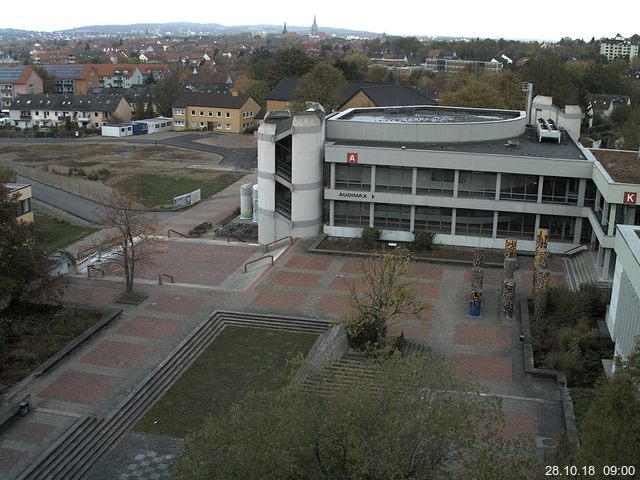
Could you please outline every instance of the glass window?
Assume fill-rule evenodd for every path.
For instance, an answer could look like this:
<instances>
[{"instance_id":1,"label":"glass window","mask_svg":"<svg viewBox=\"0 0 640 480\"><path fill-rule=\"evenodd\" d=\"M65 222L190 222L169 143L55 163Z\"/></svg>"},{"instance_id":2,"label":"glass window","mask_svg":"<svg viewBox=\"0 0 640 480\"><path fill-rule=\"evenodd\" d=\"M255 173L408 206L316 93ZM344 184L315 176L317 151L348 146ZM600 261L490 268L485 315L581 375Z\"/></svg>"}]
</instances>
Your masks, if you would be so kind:
<instances>
[{"instance_id":1,"label":"glass window","mask_svg":"<svg viewBox=\"0 0 640 480\"><path fill-rule=\"evenodd\" d=\"M335 201L334 204L334 225L339 226L368 226L369 224L370 203L355 202Z\"/></svg>"},{"instance_id":2,"label":"glass window","mask_svg":"<svg viewBox=\"0 0 640 480\"><path fill-rule=\"evenodd\" d=\"M378 228L396 230L404 230L409 231L410 225L411 207L406 205L382 204L374 204L374 227Z\"/></svg>"},{"instance_id":3,"label":"glass window","mask_svg":"<svg viewBox=\"0 0 640 480\"><path fill-rule=\"evenodd\" d=\"M225 112L225 116L226 118L230 118L230 112Z\"/></svg>"},{"instance_id":4,"label":"glass window","mask_svg":"<svg viewBox=\"0 0 640 480\"><path fill-rule=\"evenodd\" d=\"M417 206L415 210L415 218L414 227L415 231L424 230L431 232L437 232L449 234L451 233L452 208L436 207L421 207Z\"/></svg>"},{"instance_id":5,"label":"glass window","mask_svg":"<svg viewBox=\"0 0 640 480\"><path fill-rule=\"evenodd\" d=\"M411 193L412 189L413 168L397 167L377 167L375 172L376 184L376 191L393 191L398 192Z\"/></svg>"},{"instance_id":6,"label":"glass window","mask_svg":"<svg viewBox=\"0 0 640 480\"><path fill-rule=\"evenodd\" d=\"M497 237L500 238L517 238L529 240L533 240L535 228L535 214L529 214L514 212L498 212Z\"/></svg>"},{"instance_id":7,"label":"glass window","mask_svg":"<svg viewBox=\"0 0 640 480\"><path fill-rule=\"evenodd\" d=\"M17 207L17 216L20 216L25 214L31 211L30 199L28 198L18 202Z\"/></svg>"},{"instance_id":8,"label":"glass window","mask_svg":"<svg viewBox=\"0 0 640 480\"><path fill-rule=\"evenodd\" d=\"M545 176L543 183L542 202L549 203L557 203L577 205L579 180L575 178L555 177Z\"/></svg>"},{"instance_id":9,"label":"glass window","mask_svg":"<svg viewBox=\"0 0 640 480\"><path fill-rule=\"evenodd\" d=\"M584 206L593 207L595 206L595 200L596 196L597 188L593 180L589 179L586 182Z\"/></svg>"},{"instance_id":10,"label":"glass window","mask_svg":"<svg viewBox=\"0 0 640 480\"><path fill-rule=\"evenodd\" d=\"M560 242L573 243L575 221L577 220L573 217L563 216L541 215L540 218L540 228L544 228L549 230L549 238Z\"/></svg>"},{"instance_id":11,"label":"glass window","mask_svg":"<svg viewBox=\"0 0 640 480\"><path fill-rule=\"evenodd\" d=\"M464 171L459 171L458 196L461 197L484 198L495 199L496 184L497 174L488 172Z\"/></svg>"},{"instance_id":12,"label":"glass window","mask_svg":"<svg viewBox=\"0 0 640 480\"><path fill-rule=\"evenodd\" d=\"M501 179L501 187L500 200L523 200L529 202L537 202L538 183L539 177L532 175L524 175L502 174Z\"/></svg>"},{"instance_id":13,"label":"glass window","mask_svg":"<svg viewBox=\"0 0 640 480\"><path fill-rule=\"evenodd\" d=\"M371 167L369 166L349 164L336 164L335 169L335 188L339 188L363 190L370 190L371 184Z\"/></svg>"},{"instance_id":14,"label":"glass window","mask_svg":"<svg viewBox=\"0 0 640 480\"><path fill-rule=\"evenodd\" d=\"M432 194L448 196L452 196L453 193L455 170L433 169L427 169L417 168L417 194Z\"/></svg>"},{"instance_id":15,"label":"glass window","mask_svg":"<svg viewBox=\"0 0 640 480\"><path fill-rule=\"evenodd\" d=\"M457 209L455 235L483 236L491 237L493 230L493 211L462 209Z\"/></svg>"}]
</instances>

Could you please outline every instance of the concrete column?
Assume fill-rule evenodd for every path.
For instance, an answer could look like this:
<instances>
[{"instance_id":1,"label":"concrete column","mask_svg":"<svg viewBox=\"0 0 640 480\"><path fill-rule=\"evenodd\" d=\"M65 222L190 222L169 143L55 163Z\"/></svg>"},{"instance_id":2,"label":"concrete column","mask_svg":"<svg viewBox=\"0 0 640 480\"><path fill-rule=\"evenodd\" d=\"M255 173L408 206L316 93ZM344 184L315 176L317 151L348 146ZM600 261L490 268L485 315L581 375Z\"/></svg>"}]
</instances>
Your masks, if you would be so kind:
<instances>
[{"instance_id":1,"label":"concrete column","mask_svg":"<svg viewBox=\"0 0 640 480\"><path fill-rule=\"evenodd\" d=\"M334 200L330 200L329 205L329 224L330 226L334 226L335 209Z\"/></svg>"},{"instance_id":2,"label":"concrete column","mask_svg":"<svg viewBox=\"0 0 640 480\"><path fill-rule=\"evenodd\" d=\"M601 215L602 215L601 220L601 226L603 227L607 225L608 223L608 218L610 207L610 206L606 200L603 203L603 205Z\"/></svg>"},{"instance_id":3,"label":"concrete column","mask_svg":"<svg viewBox=\"0 0 640 480\"><path fill-rule=\"evenodd\" d=\"M603 265L604 259L604 251L605 249L600 245L598 246L597 259L597 266L599 267Z\"/></svg>"},{"instance_id":4,"label":"concrete column","mask_svg":"<svg viewBox=\"0 0 640 480\"><path fill-rule=\"evenodd\" d=\"M611 255L612 249L608 248L604 248L604 256L602 269L601 274L600 276L602 280L609 280L610 278L609 272L610 268Z\"/></svg>"},{"instance_id":5,"label":"concrete column","mask_svg":"<svg viewBox=\"0 0 640 480\"><path fill-rule=\"evenodd\" d=\"M586 179L580 179L579 181L578 196L578 201L577 205L580 206L584 206L585 195L586 191Z\"/></svg>"},{"instance_id":6,"label":"concrete column","mask_svg":"<svg viewBox=\"0 0 640 480\"><path fill-rule=\"evenodd\" d=\"M368 205L370 205L369 220L369 226L372 227L374 226L374 203L372 202Z\"/></svg>"},{"instance_id":7,"label":"concrete column","mask_svg":"<svg viewBox=\"0 0 640 480\"><path fill-rule=\"evenodd\" d=\"M492 228L492 237L493 239L497 238L497 231L498 215L498 211L494 211L493 225Z\"/></svg>"},{"instance_id":8,"label":"concrete column","mask_svg":"<svg viewBox=\"0 0 640 480\"><path fill-rule=\"evenodd\" d=\"M544 176L540 174L539 179L538 189L537 196L537 203L542 203L542 196L543 188Z\"/></svg>"},{"instance_id":9,"label":"concrete column","mask_svg":"<svg viewBox=\"0 0 640 480\"><path fill-rule=\"evenodd\" d=\"M610 204L609 220L608 231L607 235L612 237L615 233L615 223L616 213L618 206L617 204Z\"/></svg>"},{"instance_id":10,"label":"concrete column","mask_svg":"<svg viewBox=\"0 0 640 480\"><path fill-rule=\"evenodd\" d=\"M540 228L540 214L536 214L535 218L534 229L534 241L536 237L536 232L538 232Z\"/></svg>"},{"instance_id":11,"label":"concrete column","mask_svg":"<svg viewBox=\"0 0 640 480\"><path fill-rule=\"evenodd\" d=\"M496 187L495 200L500 200L501 179L501 173L497 173L496 180Z\"/></svg>"},{"instance_id":12,"label":"concrete column","mask_svg":"<svg viewBox=\"0 0 640 480\"><path fill-rule=\"evenodd\" d=\"M455 229L456 221L457 209L453 208L452 210L451 229L451 235L455 235Z\"/></svg>"},{"instance_id":13,"label":"concrete column","mask_svg":"<svg viewBox=\"0 0 640 480\"><path fill-rule=\"evenodd\" d=\"M331 164L330 162L330 187L331 189L335 189L335 177L336 175L335 170L336 164L332 162ZM333 225L333 217L331 217L332 222L331 225ZM333 208L333 202L332 200L331 205Z\"/></svg>"},{"instance_id":14,"label":"concrete column","mask_svg":"<svg viewBox=\"0 0 640 480\"><path fill-rule=\"evenodd\" d=\"M573 243L575 244L579 244L580 242L582 226L582 217L577 217L579 218L575 218L574 234Z\"/></svg>"},{"instance_id":15,"label":"concrete column","mask_svg":"<svg viewBox=\"0 0 640 480\"><path fill-rule=\"evenodd\" d=\"M415 230L415 208L417 208L413 205L411 206L410 219L410 232L414 232ZM415 182L414 184L414 189L415 187Z\"/></svg>"},{"instance_id":16,"label":"concrete column","mask_svg":"<svg viewBox=\"0 0 640 480\"><path fill-rule=\"evenodd\" d=\"M377 166L373 165L371 167L371 185L370 190L371 192L375 192L375 187L376 167Z\"/></svg>"},{"instance_id":17,"label":"concrete column","mask_svg":"<svg viewBox=\"0 0 640 480\"><path fill-rule=\"evenodd\" d=\"M413 168L412 179L412 195L416 195L417 193L417 168Z\"/></svg>"},{"instance_id":18,"label":"concrete column","mask_svg":"<svg viewBox=\"0 0 640 480\"><path fill-rule=\"evenodd\" d=\"M456 169L454 175L454 180L453 197L456 198L458 197L459 179L459 170Z\"/></svg>"}]
</instances>

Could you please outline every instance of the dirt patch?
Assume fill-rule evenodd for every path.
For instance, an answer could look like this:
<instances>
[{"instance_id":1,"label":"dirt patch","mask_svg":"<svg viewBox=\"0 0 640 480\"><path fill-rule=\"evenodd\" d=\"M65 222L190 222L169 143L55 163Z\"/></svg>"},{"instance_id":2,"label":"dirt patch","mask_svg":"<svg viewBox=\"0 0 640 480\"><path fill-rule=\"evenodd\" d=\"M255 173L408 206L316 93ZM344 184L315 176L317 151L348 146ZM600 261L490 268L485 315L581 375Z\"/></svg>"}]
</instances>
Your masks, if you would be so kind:
<instances>
[{"instance_id":1,"label":"dirt patch","mask_svg":"<svg viewBox=\"0 0 640 480\"><path fill-rule=\"evenodd\" d=\"M0 146L0 165L9 166L20 174L51 185L68 192L98 201L102 201L112 193L112 187L133 176L147 173L185 176L196 179L203 171L191 170L194 165L205 168L210 165L213 171L222 158L216 154L162 145L147 145L123 143L104 143L80 143L17 145Z\"/></svg>"}]
</instances>

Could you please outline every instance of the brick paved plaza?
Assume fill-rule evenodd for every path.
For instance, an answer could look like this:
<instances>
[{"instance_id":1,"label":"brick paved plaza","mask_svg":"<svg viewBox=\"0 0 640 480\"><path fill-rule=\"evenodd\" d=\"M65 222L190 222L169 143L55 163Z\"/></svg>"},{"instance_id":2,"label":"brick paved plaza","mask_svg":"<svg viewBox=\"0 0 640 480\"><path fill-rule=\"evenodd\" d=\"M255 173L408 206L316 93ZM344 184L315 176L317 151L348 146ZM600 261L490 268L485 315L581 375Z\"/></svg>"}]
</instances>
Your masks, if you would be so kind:
<instances>
[{"instance_id":1,"label":"brick paved plaza","mask_svg":"<svg viewBox=\"0 0 640 480\"><path fill-rule=\"evenodd\" d=\"M135 289L149 295L140 305L115 305L112 300L123 290L121 280L114 278L88 280L80 276L69 279L65 302L120 308L124 312L106 328L72 354L55 369L30 383L28 387L37 408L33 416L22 419L0 434L0 478L12 478L49 445L80 414L106 415L186 337L216 309L290 315L309 318L333 319L350 309L348 284L360 285L362 260L354 257L308 254L309 241L297 241L282 254L273 266L263 271L243 273L243 264L251 258L262 254L258 247L185 242L172 242L169 249L158 257L156 265L143 274ZM532 441L549 438L563 426L560 394L555 382L529 378L524 372L521 347L519 342L520 326L512 321L504 321L498 314L500 270L486 269L482 316L468 317L466 300L470 279L470 266L419 263L411 266L410 277L422 299L430 303L426 324L409 317L401 318L390 330L404 333L405 337L449 358L453 363L455 374L461 378L479 382L486 391L502 398L506 417L504 436L524 435ZM520 291L529 291L531 278L531 259L522 258L516 277ZM146 447L135 454L145 461L159 462L163 455L175 455L175 450L162 451L162 447ZM128 452L116 449L113 454L122 456L124 465L135 478L146 478L135 456L124 460ZM257 280L249 287L234 289L219 287L244 275L254 275ZM564 284L565 278L559 259L553 259L550 271L552 285ZM180 285L152 283L157 273L172 273ZM94 478L110 478L99 469L118 470L108 459L95 467Z\"/></svg>"}]
</instances>

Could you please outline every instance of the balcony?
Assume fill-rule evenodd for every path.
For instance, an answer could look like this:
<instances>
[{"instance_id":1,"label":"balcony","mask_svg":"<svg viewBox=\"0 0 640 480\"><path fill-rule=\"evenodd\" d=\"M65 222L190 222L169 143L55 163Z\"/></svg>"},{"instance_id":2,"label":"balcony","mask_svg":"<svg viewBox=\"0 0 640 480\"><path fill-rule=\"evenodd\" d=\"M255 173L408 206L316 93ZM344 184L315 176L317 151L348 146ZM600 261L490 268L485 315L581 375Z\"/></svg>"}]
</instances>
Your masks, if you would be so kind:
<instances>
[{"instance_id":1,"label":"balcony","mask_svg":"<svg viewBox=\"0 0 640 480\"><path fill-rule=\"evenodd\" d=\"M276 199L275 211L289 220L291 219L291 203L290 199Z\"/></svg>"},{"instance_id":2,"label":"balcony","mask_svg":"<svg viewBox=\"0 0 640 480\"><path fill-rule=\"evenodd\" d=\"M277 175L288 181L290 184L292 177L292 171L291 162L287 163L280 161L276 161L275 171L276 175Z\"/></svg>"},{"instance_id":3,"label":"balcony","mask_svg":"<svg viewBox=\"0 0 640 480\"><path fill-rule=\"evenodd\" d=\"M20 115L20 120L31 120L32 118L32 116L30 115Z\"/></svg>"}]
</instances>

